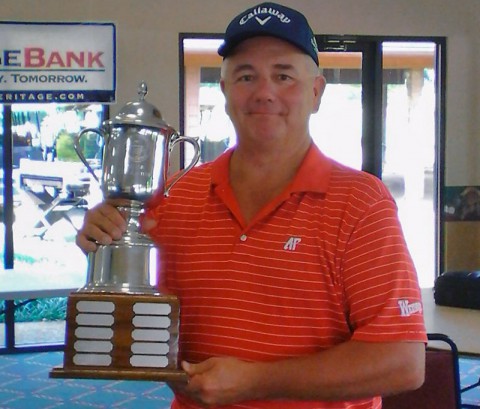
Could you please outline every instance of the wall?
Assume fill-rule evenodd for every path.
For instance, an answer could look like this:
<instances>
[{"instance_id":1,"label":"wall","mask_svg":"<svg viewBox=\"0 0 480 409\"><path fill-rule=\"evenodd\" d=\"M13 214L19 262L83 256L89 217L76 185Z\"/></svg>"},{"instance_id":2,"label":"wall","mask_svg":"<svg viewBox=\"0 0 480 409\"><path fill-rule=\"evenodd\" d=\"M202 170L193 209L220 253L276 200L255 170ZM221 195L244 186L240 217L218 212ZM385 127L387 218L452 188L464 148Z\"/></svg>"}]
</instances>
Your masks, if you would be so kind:
<instances>
[{"instance_id":1,"label":"wall","mask_svg":"<svg viewBox=\"0 0 480 409\"><path fill-rule=\"evenodd\" d=\"M474 0L280 0L284 4L296 7L308 16L315 33L380 35L447 36L447 85L446 152L446 185L480 185L480 80L480 38L477 27L480 20L480 1ZM149 100L160 108L165 119L178 129L179 119L178 32L222 33L231 17L258 1L244 0L99 0L0 0L0 19L6 21L114 21L117 26L117 63L118 105L112 107L112 113L136 96L136 87L140 80L146 80L150 89ZM480 229L475 227L470 236L477 237ZM454 237L450 240L464 240L464 236Z\"/></svg>"}]
</instances>

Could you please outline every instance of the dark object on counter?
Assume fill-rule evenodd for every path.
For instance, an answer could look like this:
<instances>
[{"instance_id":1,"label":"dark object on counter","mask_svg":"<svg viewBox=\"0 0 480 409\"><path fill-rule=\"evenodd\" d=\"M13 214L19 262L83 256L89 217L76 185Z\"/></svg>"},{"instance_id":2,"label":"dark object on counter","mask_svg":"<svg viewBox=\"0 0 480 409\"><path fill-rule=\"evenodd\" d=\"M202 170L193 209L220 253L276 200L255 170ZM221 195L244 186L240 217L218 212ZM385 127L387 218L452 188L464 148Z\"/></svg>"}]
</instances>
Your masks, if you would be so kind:
<instances>
[{"instance_id":1,"label":"dark object on counter","mask_svg":"<svg viewBox=\"0 0 480 409\"><path fill-rule=\"evenodd\" d=\"M434 287L434 295L435 303L439 305L475 309L480 309L480 271L457 271L455 272L446 272L442 274L436 279Z\"/></svg>"}]
</instances>

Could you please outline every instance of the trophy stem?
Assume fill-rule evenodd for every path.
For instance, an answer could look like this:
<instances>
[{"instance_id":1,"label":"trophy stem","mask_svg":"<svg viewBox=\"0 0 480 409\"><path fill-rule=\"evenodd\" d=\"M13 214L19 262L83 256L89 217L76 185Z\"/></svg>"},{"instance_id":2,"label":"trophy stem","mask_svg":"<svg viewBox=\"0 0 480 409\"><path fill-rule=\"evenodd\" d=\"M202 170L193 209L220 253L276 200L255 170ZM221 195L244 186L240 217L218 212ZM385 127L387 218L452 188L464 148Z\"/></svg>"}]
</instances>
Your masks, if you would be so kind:
<instances>
[{"instance_id":1,"label":"trophy stem","mask_svg":"<svg viewBox=\"0 0 480 409\"><path fill-rule=\"evenodd\" d=\"M157 266L160 255L159 250L148 236L140 231L140 217L143 212L143 203L138 201L131 201L130 206L124 205L117 207L125 216L127 221L127 229L120 240L115 241L109 245L99 245L97 251L89 254L87 278L87 284L79 291L86 292L102 292L137 293L157 294L158 274Z\"/></svg>"}]
</instances>

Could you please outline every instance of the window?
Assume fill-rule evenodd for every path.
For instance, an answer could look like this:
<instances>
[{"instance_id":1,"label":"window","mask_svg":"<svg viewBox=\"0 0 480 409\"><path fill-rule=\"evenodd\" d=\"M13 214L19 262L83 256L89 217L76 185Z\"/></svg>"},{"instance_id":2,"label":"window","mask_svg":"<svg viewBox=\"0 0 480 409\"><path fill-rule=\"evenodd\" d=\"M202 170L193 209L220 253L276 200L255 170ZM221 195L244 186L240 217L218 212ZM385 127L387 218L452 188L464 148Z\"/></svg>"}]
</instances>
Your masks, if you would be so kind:
<instances>
[{"instance_id":1,"label":"window","mask_svg":"<svg viewBox=\"0 0 480 409\"><path fill-rule=\"evenodd\" d=\"M4 285L15 282L16 288L59 288L78 288L86 282L87 258L75 244L75 235L82 222L85 210L102 199L99 186L90 175L74 150L73 140L83 128L98 128L105 116L105 107L98 104L83 105L77 104L53 104L16 104L0 107L1 154L0 159L2 181L1 210L3 217L0 227L0 250L4 267L1 278ZM62 343L64 339L64 324L61 320L65 309L65 299L41 299L31 302L26 302L24 307L16 308L15 343L19 345L34 343ZM80 141L85 156L93 168L100 168L103 142L92 133L88 133ZM50 329L42 331L29 330L30 324L41 321ZM5 314L0 314L0 322L5 322ZM5 338L0 337L0 347Z\"/></svg>"}]
</instances>

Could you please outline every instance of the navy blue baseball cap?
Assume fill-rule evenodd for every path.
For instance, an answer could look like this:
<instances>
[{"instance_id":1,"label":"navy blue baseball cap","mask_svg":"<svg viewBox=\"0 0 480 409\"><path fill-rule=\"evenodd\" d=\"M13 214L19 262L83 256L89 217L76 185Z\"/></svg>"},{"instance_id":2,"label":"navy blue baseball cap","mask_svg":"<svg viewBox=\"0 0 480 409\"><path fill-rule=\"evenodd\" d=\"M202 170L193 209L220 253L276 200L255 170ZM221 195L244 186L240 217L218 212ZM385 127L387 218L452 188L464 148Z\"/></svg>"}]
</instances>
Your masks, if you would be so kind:
<instances>
[{"instance_id":1,"label":"navy blue baseball cap","mask_svg":"<svg viewBox=\"0 0 480 409\"><path fill-rule=\"evenodd\" d=\"M288 42L295 46L308 55L313 59L317 66L319 65L317 44L312 30L305 16L298 11L276 3L266 2L248 9L240 14L231 21L226 30L224 40L218 50L218 54L224 58L231 54L234 49L238 44L247 39L258 36L272 36Z\"/></svg>"}]
</instances>

